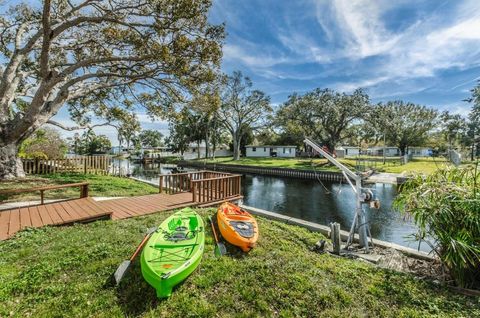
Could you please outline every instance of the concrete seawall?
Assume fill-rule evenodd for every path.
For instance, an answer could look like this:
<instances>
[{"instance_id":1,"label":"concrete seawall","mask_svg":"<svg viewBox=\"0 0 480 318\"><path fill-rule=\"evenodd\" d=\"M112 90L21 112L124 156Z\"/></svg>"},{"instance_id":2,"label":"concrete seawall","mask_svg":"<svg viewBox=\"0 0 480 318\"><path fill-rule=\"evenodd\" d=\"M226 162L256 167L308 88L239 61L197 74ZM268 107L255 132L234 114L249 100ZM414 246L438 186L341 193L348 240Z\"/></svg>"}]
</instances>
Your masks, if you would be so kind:
<instances>
[{"instance_id":1,"label":"concrete seawall","mask_svg":"<svg viewBox=\"0 0 480 318\"><path fill-rule=\"evenodd\" d=\"M323 225L291 217L277 213L256 208L244 205L241 205L241 207L252 214L262 216L270 219L304 227L312 231L319 232L328 237L330 236L330 227ZM427 253L393 243L388 242L376 239L372 239L374 244L383 248L391 248L401 252L410 257L429 261L434 260L433 256ZM341 237L342 241L347 241L349 233L347 231L341 230ZM354 241L358 242L358 236L355 234Z\"/></svg>"}]
</instances>

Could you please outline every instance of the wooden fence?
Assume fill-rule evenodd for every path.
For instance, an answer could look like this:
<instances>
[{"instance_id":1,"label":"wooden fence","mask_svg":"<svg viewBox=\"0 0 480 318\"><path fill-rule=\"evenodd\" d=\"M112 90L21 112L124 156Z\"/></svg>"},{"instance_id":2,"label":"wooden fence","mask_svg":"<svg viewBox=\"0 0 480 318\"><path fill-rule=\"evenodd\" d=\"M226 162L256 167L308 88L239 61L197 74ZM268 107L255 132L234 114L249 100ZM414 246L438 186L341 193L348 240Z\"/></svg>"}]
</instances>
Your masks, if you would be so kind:
<instances>
[{"instance_id":1,"label":"wooden fence","mask_svg":"<svg viewBox=\"0 0 480 318\"><path fill-rule=\"evenodd\" d=\"M23 168L26 174L47 174L52 173L73 172L82 173L101 174L105 175L110 173L110 168L112 161L112 156L77 156L79 157L56 159L23 159Z\"/></svg>"},{"instance_id":2,"label":"wooden fence","mask_svg":"<svg viewBox=\"0 0 480 318\"><path fill-rule=\"evenodd\" d=\"M192 185L193 201L201 203L218 201L240 196L241 194L241 175L229 175L220 177L213 178L203 179L192 181Z\"/></svg>"}]
</instances>

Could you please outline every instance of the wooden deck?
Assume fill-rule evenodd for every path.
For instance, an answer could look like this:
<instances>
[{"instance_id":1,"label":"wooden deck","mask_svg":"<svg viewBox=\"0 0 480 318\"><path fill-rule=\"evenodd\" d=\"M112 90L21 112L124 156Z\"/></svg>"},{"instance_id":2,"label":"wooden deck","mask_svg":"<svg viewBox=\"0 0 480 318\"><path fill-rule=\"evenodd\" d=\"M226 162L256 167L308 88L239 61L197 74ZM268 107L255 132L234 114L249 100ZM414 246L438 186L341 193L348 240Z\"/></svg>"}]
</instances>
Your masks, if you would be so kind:
<instances>
[{"instance_id":1,"label":"wooden deck","mask_svg":"<svg viewBox=\"0 0 480 318\"><path fill-rule=\"evenodd\" d=\"M109 218L112 212L105 209L90 197L83 198L40 205L31 206L0 211L0 240L4 240L12 236L17 232L28 227L41 227L47 225L59 225L70 224L80 222L87 222L103 218Z\"/></svg>"},{"instance_id":2,"label":"wooden deck","mask_svg":"<svg viewBox=\"0 0 480 318\"><path fill-rule=\"evenodd\" d=\"M159 194L155 194L99 201L95 201L88 196L88 183L81 183L26 189L2 190L3 194L14 194L24 192L40 191L42 204L44 200L44 191L68 187L80 187L80 199L56 202L0 211L0 241L13 236L17 232L28 227L41 227L47 225L59 225L93 221L100 218L111 218L115 220L139 216L191 206L205 207L219 204L224 201L232 201L241 199L241 176L232 174L207 171L164 175L160 176Z\"/></svg>"},{"instance_id":3,"label":"wooden deck","mask_svg":"<svg viewBox=\"0 0 480 318\"><path fill-rule=\"evenodd\" d=\"M193 193L189 192L184 192L170 195L166 194L156 194L99 201L95 201L90 197L26 207L0 211L0 240L4 240L12 236L17 232L28 227L41 227L47 225L64 225L76 223L88 222L103 218L111 218L115 220L145 215L158 212L162 212L192 206L205 207L219 204L223 200L206 203L193 202ZM243 197L237 196L225 200L237 200Z\"/></svg>"},{"instance_id":4,"label":"wooden deck","mask_svg":"<svg viewBox=\"0 0 480 318\"><path fill-rule=\"evenodd\" d=\"M112 219L122 219L149 214L157 212L166 211L195 205L192 198L192 193L187 192L169 195L167 194L156 194L107 200L97 202L104 209L112 212Z\"/></svg>"}]
</instances>

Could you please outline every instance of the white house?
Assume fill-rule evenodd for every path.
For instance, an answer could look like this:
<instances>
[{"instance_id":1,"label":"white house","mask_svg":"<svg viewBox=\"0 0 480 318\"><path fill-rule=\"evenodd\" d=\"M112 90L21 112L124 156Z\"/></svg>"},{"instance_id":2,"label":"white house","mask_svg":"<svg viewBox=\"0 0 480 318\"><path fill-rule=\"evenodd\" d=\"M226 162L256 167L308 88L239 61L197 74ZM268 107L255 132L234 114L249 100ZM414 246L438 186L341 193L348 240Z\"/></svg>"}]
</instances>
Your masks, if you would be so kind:
<instances>
[{"instance_id":1,"label":"white house","mask_svg":"<svg viewBox=\"0 0 480 318\"><path fill-rule=\"evenodd\" d=\"M287 157L294 158L296 155L296 146L283 146L261 145L257 146L249 145L246 148L246 157Z\"/></svg>"},{"instance_id":2,"label":"white house","mask_svg":"<svg viewBox=\"0 0 480 318\"><path fill-rule=\"evenodd\" d=\"M387 147L379 146L375 146L377 147L372 147L368 148L367 152L369 155L376 156L383 156L383 153L385 149L385 156L388 157L399 156L401 155L400 151L398 147L386 146Z\"/></svg>"},{"instance_id":3,"label":"white house","mask_svg":"<svg viewBox=\"0 0 480 318\"><path fill-rule=\"evenodd\" d=\"M206 148L205 142L203 142L199 145L195 143L191 143L183 154L183 159L188 160L194 159L198 158L198 153L200 153L200 158L205 158ZM218 157L232 156L232 151L230 151L228 146L226 145L217 145L215 153L215 156ZM212 147L210 146L209 152L209 157L212 157Z\"/></svg>"},{"instance_id":4,"label":"white house","mask_svg":"<svg viewBox=\"0 0 480 318\"><path fill-rule=\"evenodd\" d=\"M428 147L409 147L407 151L408 154L413 156L414 157L427 157L432 155L432 149ZM385 148L385 156L389 157L394 156L400 156L401 154L400 149L397 147L388 146L386 147ZM371 147L367 150L369 155L378 156L383 156L383 152L384 148L383 146L379 146L375 147Z\"/></svg>"},{"instance_id":5,"label":"white house","mask_svg":"<svg viewBox=\"0 0 480 318\"><path fill-rule=\"evenodd\" d=\"M356 156L360 155L361 148L360 147L352 146L341 146L337 148L335 148L335 151L338 157L352 156Z\"/></svg>"},{"instance_id":6,"label":"white house","mask_svg":"<svg viewBox=\"0 0 480 318\"><path fill-rule=\"evenodd\" d=\"M427 157L432 156L433 152L431 148L427 147L409 147L408 150L408 154L410 154L414 157Z\"/></svg>"}]
</instances>

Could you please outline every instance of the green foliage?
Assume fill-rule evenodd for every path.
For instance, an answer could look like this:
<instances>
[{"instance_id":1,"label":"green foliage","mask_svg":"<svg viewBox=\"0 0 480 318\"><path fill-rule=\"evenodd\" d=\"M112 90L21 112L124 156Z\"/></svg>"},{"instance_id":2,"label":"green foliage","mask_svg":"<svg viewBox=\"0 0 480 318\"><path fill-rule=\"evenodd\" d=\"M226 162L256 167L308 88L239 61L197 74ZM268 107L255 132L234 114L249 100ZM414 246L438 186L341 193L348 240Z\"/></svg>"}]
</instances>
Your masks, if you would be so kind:
<instances>
[{"instance_id":1,"label":"green foliage","mask_svg":"<svg viewBox=\"0 0 480 318\"><path fill-rule=\"evenodd\" d=\"M52 159L63 158L68 148L66 143L63 139L58 131L54 129L46 127L38 130L31 136L24 141L22 143L19 150L19 157L33 159L33 158L42 159Z\"/></svg>"},{"instance_id":2,"label":"green foliage","mask_svg":"<svg viewBox=\"0 0 480 318\"><path fill-rule=\"evenodd\" d=\"M158 300L153 289L143 279L137 259L119 287L110 286L106 283L121 261L129 257L142 238L147 228L160 224L171 213L156 213L148 216L116 221L101 221L80 225L26 230L19 233L12 239L0 242L0 317L47 317L67 315L77 317L323 317L474 317L480 315L479 299L457 295L443 288L415 278L410 275L384 270L359 261L317 254L309 249L322 236L299 227L258 218L260 233L258 246L246 255L229 246L230 255L220 258L214 256L214 241L211 228L207 227L205 251L200 267L183 283L176 288L170 299ZM211 210L197 210L205 218L215 211Z\"/></svg>"},{"instance_id":3,"label":"green foliage","mask_svg":"<svg viewBox=\"0 0 480 318\"><path fill-rule=\"evenodd\" d=\"M460 168L452 168L439 170L427 176L419 174L400 187L400 193L396 199L395 206L402 211L412 216L418 227L417 237L428 241L433 240L430 244L456 280L460 286L475 287L480 288L480 162L474 165Z\"/></svg>"},{"instance_id":4,"label":"green foliage","mask_svg":"<svg viewBox=\"0 0 480 318\"><path fill-rule=\"evenodd\" d=\"M111 148L111 143L108 137L104 135L96 135L93 130L86 130L81 136L77 134L73 139L71 145L72 150L77 154L85 155L89 155L105 153L109 152Z\"/></svg>"},{"instance_id":5,"label":"green foliage","mask_svg":"<svg viewBox=\"0 0 480 318\"><path fill-rule=\"evenodd\" d=\"M203 140L205 129L204 121L201 120L201 115L195 113L190 109L185 107L179 112L170 116L169 125L169 135L166 139L166 142L169 148L175 152L180 152L183 156L183 152L187 150L190 143L193 142Z\"/></svg>"},{"instance_id":6,"label":"green foliage","mask_svg":"<svg viewBox=\"0 0 480 318\"><path fill-rule=\"evenodd\" d=\"M435 126L437 118L437 111L429 108L411 103L406 103L402 101L391 101L383 104L381 103L372 108L373 116L377 117L376 123L378 131L386 135L387 143L397 146L400 150L402 155L405 155L407 147L412 146L422 146L427 140L428 134Z\"/></svg>"},{"instance_id":7,"label":"green foliage","mask_svg":"<svg viewBox=\"0 0 480 318\"><path fill-rule=\"evenodd\" d=\"M321 89L319 88L300 96L294 92L280 108L277 113L276 121L283 131L292 136L298 136L297 138L311 137L318 141L332 150L345 138L347 137L346 133L349 126L362 118L368 109L369 103L369 97L365 92L359 89L350 94L341 93L328 89Z\"/></svg>"},{"instance_id":8,"label":"green foliage","mask_svg":"<svg viewBox=\"0 0 480 318\"><path fill-rule=\"evenodd\" d=\"M18 2L0 1L0 74L0 148L16 149L22 141L47 122L61 126L51 120L66 104L73 120L84 127L92 127L91 122L97 117L106 119L107 123L112 125L125 119L125 114L144 109L148 115L159 117L173 105L202 95L205 101L213 101L218 97L208 88L219 76L225 25L213 25L209 21L208 15L212 0L167 0L63 1L37 1L33 6ZM16 159L0 161L0 178L11 178L24 175ZM133 140L127 136L126 141Z\"/></svg>"},{"instance_id":9,"label":"green foliage","mask_svg":"<svg viewBox=\"0 0 480 318\"><path fill-rule=\"evenodd\" d=\"M139 135L139 139L142 146L145 147L154 148L162 146L163 144L162 137L163 139L163 134L158 131L154 130L143 130Z\"/></svg>"},{"instance_id":10,"label":"green foliage","mask_svg":"<svg viewBox=\"0 0 480 318\"><path fill-rule=\"evenodd\" d=\"M445 141L448 143L449 147L453 147L460 142L462 138L467 132L467 128L468 128L466 120L462 116L458 114L450 114L449 111L444 111L440 116L442 127L442 131Z\"/></svg>"},{"instance_id":11,"label":"green foliage","mask_svg":"<svg viewBox=\"0 0 480 318\"><path fill-rule=\"evenodd\" d=\"M234 159L238 160L240 156L241 144L242 139L248 130L255 131L266 126L270 115L272 111L270 104L270 97L260 90L253 89L253 84L250 78L244 75L239 71L235 71L231 76L227 76L225 83L222 88L221 99L221 105L217 112L221 123L227 131L231 134L233 145Z\"/></svg>"}]
</instances>

